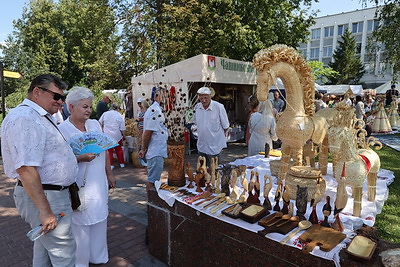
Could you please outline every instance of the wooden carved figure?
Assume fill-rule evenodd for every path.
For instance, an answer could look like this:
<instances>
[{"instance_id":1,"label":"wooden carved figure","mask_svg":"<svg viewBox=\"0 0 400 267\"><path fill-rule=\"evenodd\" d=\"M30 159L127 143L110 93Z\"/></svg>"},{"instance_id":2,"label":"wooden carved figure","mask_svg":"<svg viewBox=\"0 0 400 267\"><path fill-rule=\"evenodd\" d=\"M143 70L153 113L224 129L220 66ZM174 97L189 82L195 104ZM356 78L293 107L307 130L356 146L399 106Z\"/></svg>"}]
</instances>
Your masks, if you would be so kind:
<instances>
[{"instance_id":1,"label":"wooden carved figure","mask_svg":"<svg viewBox=\"0 0 400 267\"><path fill-rule=\"evenodd\" d=\"M243 188L243 190L239 198L238 202L241 203L245 203L247 200L247 193L249 185L248 180L247 182L246 175L247 175L246 171L244 171L241 176L241 184Z\"/></svg>"},{"instance_id":2,"label":"wooden carved figure","mask_svg":"<svg viewBox=\"0 0 400 267\"><path fill-rule=\"evenodd\" d=\"M200 172L201 169L203 174L203 178L200 182L200 186L202 187L205 187L205 181L207 170L206 164L206 160L205 157L201 156L198 157L197 166L197 172Z\"/></svg>"},{"instance_id":3,"label":"wooden carved figure","mask_svg":"<svg viewBox=\"0 0 400 267\"><path fill-rule=\"evenodd\" d=\"M222 176L220 172L218 171L216 176L215 189L215 193L217 194L221 193L221 178Z\"/></svg>"},{"instance_id":4,"label":"wooden carved figure","mask_svg":"<svg viewBox=\"0 0 400 267\"><path fill-rule=\"evenodd\" d=\"M239 197L239 193L236 184L238 179L236 169L232 170L231 175L230 185L232 189L230 194L229 197L232 202L232 203L236 202L237 198Z\"/></svg>"},{"instance_id":5,"label":"wooden carved figure","mask_svg":"<svg viewBox=\"0 0 400 267\"><path fill-rule=\"evenodd\" d=\"M282 198L283 202L283 206L281 210L282 213L284 214L288 214L288 209L290 201L290 196L289 189L285 184L283 193Z\"/></svg>"},{"instance_id":6,"label":"wooden carved figure","mask_svg":"<svg viewBox=\"0 0 400 267\"><path fill-rule=\"evenodd\" d=\"M291 218L292 217L294 216L294 203L292 202L289 203L288 214Z\"/></svg>"},{"instance_id":7,"label":"wooden carved figure","mask_svg":"<svg viewBox=\"0 0 400 267\"><path fill-rule=\"evenodd\" d=\"M256 181L255 179L254 189L258 197L260 196L260 187L259 176L259 172L257 171L255 171Z\"/></svg>"},{"instance_id":8,"label":"wooden carved figure","mask_svg":"<svg viewBox=\"0 0 400 267\"><path fill-rule=\"evenodd\" d=\"M195 179L193 172L191 169L190 164L188 161L186 164L186 172L188 176L189 183L187 187L189 188L193 188L194 187L193 183Z\"/></svg>"},{"instance_id":9,"label":"wooden carved figure","mask_svg":"<svg viewBox=\"0 0 400 267\"><path fill-rule=\"evenodd\" d=\"M337 191L334 210L334 216L335 220L333 224L332 223L332 228L338 231L343 232L344 228L343 224L340 219L340 213L346 206L348 200L348 196L346 188L345 167L347 165L343 164L342 174L338 181Z\"/></svg>"},{"instance_id":10,"label":"wooden carved figure","mask_svg":"<svg viewBox=\"0 0 400 267\"><path fill-rule=\"evenodd\" d=\"M248 190L248 194L247 203L255 204L259 204L260 203L257 192L256 183L255 178L254 180L255 172L253 171L251 171L251 175Z\"/></svg>"},{"instance_id":11,"label":"wooden carved figure","mask_svg":"<svg viewBox=\"0 0 400 267\"><path fill-rule=\"evenodd\" d=\"M266 207L267 210L271 210L272 208L271 201L270 203L269 197L269 193L272 188L272 178L270 176L266 175L264 177L264 189L263 193L264 197L264 201L263 206Z\"/></svg>"},{"instance_id":12,"label":"wooden carved figure","mask_svg":"<svg viewBox=\"0 0 400 267\"><path fill-rule=\"evenodd\" d=\"M307 200L308 192L307 187L301 187L298 185L297 184L296 203L297 212L296 214L299 218L300 222L301 220L305 220L305 218L304 214L306 213L307 205Z\"/></svg>"},{"instance_id":13,"label":"wooden carved figure","mask_svg":"<svg viewBox=\"0 0 400 267\"><path fill-rule=\"evenodd\" d=\"M216 157L212 158L211 159L210 166L211 178L210 183L212 191L215 191L215 185L217 172L217 168L216 161L219 159Z\"/></svg>"},{"instance_id":14,"label":"wooden carved figure","mask_svg":"<svg viewBox=\"0 0 400 267\"><path fill-rule=\"evenodd\" d=\"M329 223L328 222L328 217L330 216L332 209L330 202L330 196L326 196L326 204L324 205L322 210L324 215L324 220L321 224L321 226L330 227L331 227Z\"/></svg>"},{"instance_id":15,"label":"wooden carved figure","mask_svg":"<svg viewBox=\"0 0 400 267\"><path fill-rule=\"evenodd\" d=\"M275 200L275 204L273 208L273 210L279 212L280 210L279 202L282 196L282 182L279 182L278 186L277 187L274 200Z\"/></svg>"},{"instance_id":16,"label":"wooden carved figure","mask_svg":"<svg viewBox=\"0 0 400 267\"><path fill-rule=\"evenodd\" d=\"M316 208L315 199L311 199L310 206L312 208L312 212L310 214L308 221L309 221L313 224L318 224L319 222L318 216L317 215Z\"/></svg>"},{"instance_id":17,"label":"wooden carved figure","mask_svg":"<svg viewBox=\"0 0 400 267\"><path fill-rule=\"evenodd\" d=\"M231 167L230 165L227 165L222 168L221 189L221 193L225 193L226 196L229 196L230 192L229 183L230 179Z\"/></svg>"},{"instance_id":18,"label":"wooden carved figure","mask_svg":"<svg viewBox=\"0 0 400 267\"><path fill-rule=\"evenodd\" d=\"M195 178L195 182L197 187L196 188L196 192L203 192L202 188L201 187L202 181L204 181L204 174L202 169L200 169L196 174Z\"/></svg>"}]
</instances>

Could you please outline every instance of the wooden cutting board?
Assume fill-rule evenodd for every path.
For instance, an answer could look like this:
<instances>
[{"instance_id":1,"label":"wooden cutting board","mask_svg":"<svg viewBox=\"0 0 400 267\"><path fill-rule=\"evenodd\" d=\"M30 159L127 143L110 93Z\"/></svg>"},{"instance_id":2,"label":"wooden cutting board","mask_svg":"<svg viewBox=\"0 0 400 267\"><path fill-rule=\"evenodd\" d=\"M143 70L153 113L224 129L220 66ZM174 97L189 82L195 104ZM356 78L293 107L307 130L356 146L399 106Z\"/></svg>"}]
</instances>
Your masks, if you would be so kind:
<instances>
[{"instance_id":1,"label":"wooden cutting board","mask_svg":"<svg viewBox=\"0 0 400 267\"><path fill-rule=\"evenodd\" d=\"M313 250L315 246L319 246L322 251L328 252L338 245L341 241L345 239L346 235L338 231L331 228L325 227L318 225L312 225L307 231L302 234L299 238L301 242L310 242L306 246L302 247L304 252L309 253Z\"/></svg>"}]
</instances>

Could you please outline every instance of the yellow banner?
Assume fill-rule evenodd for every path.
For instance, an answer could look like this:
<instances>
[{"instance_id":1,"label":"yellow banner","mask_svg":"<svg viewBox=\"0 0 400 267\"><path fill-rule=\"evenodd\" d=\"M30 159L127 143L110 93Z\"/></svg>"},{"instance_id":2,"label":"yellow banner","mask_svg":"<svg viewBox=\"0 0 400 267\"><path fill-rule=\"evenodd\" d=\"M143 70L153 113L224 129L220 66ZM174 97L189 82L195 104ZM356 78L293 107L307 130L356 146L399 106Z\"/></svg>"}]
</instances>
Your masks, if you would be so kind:
<instances>
[{"instance_id":1,"label":"yellow banner","mask_svg":"<svg viewBox=\"0 0 400 267\"><path fill-rule=\"evenodd\" d=\"M3 72L3 76L6 77L10 78L14 78L18 79L22 77L22 75L21 74L17 72L7 71L4 70Z\"/></svg>"}]
</instances>

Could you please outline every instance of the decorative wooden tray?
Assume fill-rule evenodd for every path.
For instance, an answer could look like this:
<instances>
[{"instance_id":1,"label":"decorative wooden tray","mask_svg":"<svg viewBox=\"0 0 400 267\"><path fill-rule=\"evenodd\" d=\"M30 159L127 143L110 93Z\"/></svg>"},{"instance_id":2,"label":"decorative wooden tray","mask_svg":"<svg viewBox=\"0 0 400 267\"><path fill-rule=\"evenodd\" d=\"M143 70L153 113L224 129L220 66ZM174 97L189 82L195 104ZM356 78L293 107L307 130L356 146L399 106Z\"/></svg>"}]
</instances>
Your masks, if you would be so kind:
<instances>
[{"instance_id":1,"label":"decorative wooden tray","mask_svg":"<svg viewBox=\"0 0 400 267\"><path fill-rule=\"evenodd\" d=\"M245 207L244 207L240 213L240 218L250 223L254 223L258 221L266 215L270 214L269 213L269 211L264 207L260 205L256 204L249 204Z\"/></svg>"},{"instance_id":2,"label":"decorative wooden tray","mask_svg":"<svg viewBox=\"0 0 400 267\"><path fill-rule=\"evenodd\" d=\"M319 246L320 250L328 252L338 245L341 241L345 239L346 235L342 233L331 228L325 227L318 225L312 225L307 231L302 234L299 238L301 242L310 242L305 246L303 247L303 251L308 253L312 251L315 246Z\"/></svg>"},{"instance_id":3,"label":"decorative wooden tray","mask_svg":"<svg viewBox=\"0 0 400 267\"><path fill-rule=\"evenodd\" d=\"M347 248L346 251L348 253L354 258L363 260L370 260L373 255L377 245L376 242L373 241L368 238L363 236L357 235L351 242Z\"/></svg>"}]
</instances>

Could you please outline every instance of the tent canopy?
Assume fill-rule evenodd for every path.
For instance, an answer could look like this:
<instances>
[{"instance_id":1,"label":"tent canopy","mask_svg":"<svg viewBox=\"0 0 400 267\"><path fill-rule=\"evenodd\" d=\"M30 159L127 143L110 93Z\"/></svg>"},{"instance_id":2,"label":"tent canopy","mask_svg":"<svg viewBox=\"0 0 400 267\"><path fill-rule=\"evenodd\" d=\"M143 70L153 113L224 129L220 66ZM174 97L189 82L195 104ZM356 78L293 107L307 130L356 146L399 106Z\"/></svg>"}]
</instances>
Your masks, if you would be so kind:
<instances>
[{"instance_id":1,"label":"tent canopy","mask_svg":"<svg viewBox=\"0 0 400 267\"><path fill-rule=\"evenodd\" d=\"M354 95L363 95L363 89L362 85L323 85L319 87L322 87L324 91L325 90L326 90L328 94L339 95L344 95L349 88L351 89Z\"/></svg>"},{"instance_id":2,"label":"tent canopy","mask_svg":"<svg viewBox=\"0 0 400 267\"><path fill-rule=\"evenodd\" d=\"M385 94L387 90L391 89L391 85L394 84L390 81L387 82L376 88L376 94ZM400 81L395 84L396 85L396 89L399 90L400 86Z\"/></svg>"}]
</instances>

